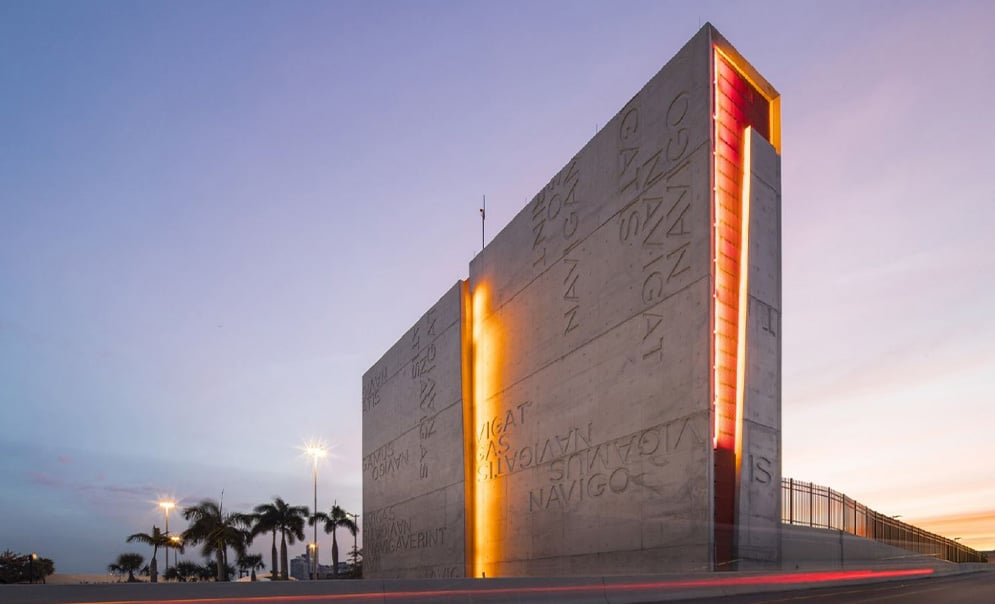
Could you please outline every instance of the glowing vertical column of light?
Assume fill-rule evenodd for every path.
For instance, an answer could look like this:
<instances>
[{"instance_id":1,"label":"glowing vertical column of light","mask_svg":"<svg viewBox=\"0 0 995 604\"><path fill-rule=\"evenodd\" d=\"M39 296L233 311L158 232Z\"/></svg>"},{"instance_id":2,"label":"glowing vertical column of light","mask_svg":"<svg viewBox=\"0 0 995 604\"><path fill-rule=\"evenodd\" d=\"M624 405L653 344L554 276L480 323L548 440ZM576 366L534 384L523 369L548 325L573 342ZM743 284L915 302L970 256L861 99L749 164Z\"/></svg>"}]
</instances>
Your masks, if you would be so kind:
<instances>
[{"instance_id":1,"label":"glowing vertical column of light","mask_svg":"<svg viewBox=\"0 0 995 604\"><path fill-rule=\"evenodd\" d=\"M473 369L473 338L475 326L473 319L473 300L467 280L461 283L461 367L463 414L464 480L464 571L466 576L473 577L475 573L474 563L476 518L475 505L476 498L475 489L475 456L474 427L476 423L474 408Z\"/></svg>"},{"instance_id":2,"label":"glowing vertical column of light","mask_svg":"<svg viewBox=\"0 0 995 604\"><path fill-rule=\"evenodd\" d=\"M736 408L735 419L735 453L737 472L740 467L742 459L743 427L746 383L746 342L748 301L749 249L750 202L751 186L751 150L753 127L747 126L743 133L742 147L741 208L741 241L740 250L738 334L737 359Z\"/></svg>"},{"instance_id":3,"label":"glowing vertical column of light","mask_svg":"<svg viewBox=\"0 0 995 604\"><path fill-rule=\"evenodd\" d=\"M742 212L738 169L742 160L740 154L741 120L737 119L737 108L725 100L721 88L721 80L733 77L734 72L717 52L714 57L713 82L714 112L713 116L714 138L713 177L714 210L713 257L714 268L713 317L713 404L714 410L713 445L717 449L734 450L736 437L740 335L739 323L743 302L741 298Z\"/></svg>"},{"instance_id":4,"label":"glowing vertical column of light","mask_svg":"<svg viewBox=\"0 0 995 604\"><path fill-rule=\"evenodd\" d=\"M482 457L481 451L486 451L486 439L481 441L481 433L490 418L494 417L496 370L498 339L494 327L488 323L489 303L489 292L486 284L477 284L472 295L472 316L473 414L472 431L467 437L472 440L471 458L466 461L472 465L473 497L472 511L473 517L472 577L480 577L485 574L493 577L492 563L498 559L498 526L499 494L487 464L486 455Z\"/></svg>"}]
</instances>

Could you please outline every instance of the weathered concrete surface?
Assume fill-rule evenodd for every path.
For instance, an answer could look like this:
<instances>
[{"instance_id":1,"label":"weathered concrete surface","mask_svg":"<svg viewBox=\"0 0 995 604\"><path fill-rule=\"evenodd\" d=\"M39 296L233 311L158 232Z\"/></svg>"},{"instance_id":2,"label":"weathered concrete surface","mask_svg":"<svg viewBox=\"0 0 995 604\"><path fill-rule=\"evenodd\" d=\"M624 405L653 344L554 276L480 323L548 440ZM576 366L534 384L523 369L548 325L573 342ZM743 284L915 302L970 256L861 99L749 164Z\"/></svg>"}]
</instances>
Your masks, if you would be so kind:
<instances>
[{"instance_id":1,"label":"weathered concrete surface","mask_svg":"<svg viewBox=\"0 0 995 604\"><path fill-rule=\"evenodd\" d=\"M363 442L364 572L370 577L448 577L465 575L465 524L463 426L463 285L457 282L363 377Z\"/></svg>"},{"instance_id":2,"label":"weathered concrete surface","mask_svg":"<svg viewBox=\"0 0 995 604\"><path fill-rule=\"evenodd\" d=\"M477 391L477 463L483 466L476 484L493 495L478 517L497 519L478 551L483 553L479 568L489 576L597 574L601 572L649 572L659 569L708 569L710 558L710 399L709 395L710 201L709 39L703 29L548 184L470 265L470 289L487 297L474 307L474 321L485 335L501 342L481 362L492 374ZM519 421L496 432L487 424L511 411Z\"/></svg>"},{"instance_id":3,"label":"weathered concrete surface","mask_svg":"<svg viewBox=\"0 0 995 604\"><path fill-rule=\"evenodd\" d=\"M878 541L835 530L787 525L783 525L781 531L783 566L785 570L803 570L849 568L866 568L882 566L928 566L938 568L947 568L967 565L956 565L934 556L924 555Z\"/></svg>"}]
</instances>

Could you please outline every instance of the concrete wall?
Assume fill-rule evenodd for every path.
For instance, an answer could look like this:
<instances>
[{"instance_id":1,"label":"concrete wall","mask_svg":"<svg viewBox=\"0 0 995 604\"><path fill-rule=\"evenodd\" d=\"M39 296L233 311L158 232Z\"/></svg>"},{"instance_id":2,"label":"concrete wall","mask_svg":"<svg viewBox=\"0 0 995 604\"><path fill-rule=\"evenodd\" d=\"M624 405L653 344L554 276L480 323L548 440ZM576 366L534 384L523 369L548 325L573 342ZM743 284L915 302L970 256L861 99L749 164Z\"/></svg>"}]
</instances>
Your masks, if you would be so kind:
<instances>
[{"instance_id":1,"label":"concrete wall","mask_svg":"<svg viewBox=\"0 0 995 604\"><path fill-rule=\"evenodd\" d=\"M473 320L483 338L496 341L476 358L488 374L477 387L477 459L486 469L477 475L477 487L487 494L477 512L489 525L475 545L481 558L477 568L491 576L594 574L610 569L627 572L709 568L711 524L709 353L710 347L710 199L709 38L703 29L548 183L471 264L470 284L484 299L475 301ZM491 430L487 424L510 415L516 419L515 425Z\"/></svg>"},{"instance_id":2,"label":"concrete wall","mask_svg":"<svg viewBox=\"0 0 995 604\"><path fill-rule=\"evenodd\" d=\"M465 526L463 424L463 285L457 282L363 377L363 465L364 573L369 578L388 577L418 578L463 576L465 572Z\"/></svg>"},{"instance_id":3,"label":"concrete wall","mask_svg":"<svg viewBox=\"0 0 995 604\"><path fill-rule=\"evenodd\" d=\"M780 555L779 532L781 525L781 307L780 158L769 142L754 133L748 142L751 146L750 219L746 368L743 432L743 470L739 478L736 526L738 568L777 567Z\"/></svg>"},{"instance_id":4,"label":"concrete wall","mask_svg":"<svg viewBox=\"0 0 995 604\"><path fill-rule=\"evenodd\" d=\"M877 541L834 530L787 525L783 525L781 531L782 553L783 558L782 567L786 570L807 570L841 568L852 568L882 566L916 566L931 565L950 566L950 564L933 556L926 556Z\"/></svg>"}]
</instances>

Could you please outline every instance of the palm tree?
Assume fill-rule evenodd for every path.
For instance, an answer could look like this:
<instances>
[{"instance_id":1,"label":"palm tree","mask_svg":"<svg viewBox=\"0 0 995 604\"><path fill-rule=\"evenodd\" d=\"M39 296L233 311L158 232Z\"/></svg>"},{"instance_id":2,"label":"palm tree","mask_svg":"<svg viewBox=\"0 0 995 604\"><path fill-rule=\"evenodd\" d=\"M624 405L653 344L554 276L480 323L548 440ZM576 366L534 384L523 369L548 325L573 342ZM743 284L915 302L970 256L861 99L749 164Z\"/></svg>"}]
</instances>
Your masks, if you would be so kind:
<instances>
[{"instance_id":1,"label":"palm tree","mask_svg":"<svg viewBox=\"0 0 995 604\"><path fill-rule=\"evenodd\" d=\"M309 521L309 525L316 521L321 521L324 525L324 533L332 533L332 547L333 577L337 578L338 574L338 549L336 537L336 529L340 527L345 528L351 535L355 536L359 530L357 525L347 512L345 512L337 503L333 505L330 515L322 512L315 514L313 521Z\"/></svg>"},{"instance_id":2,"label":"palm tree","mask_svg":"<svg viewBox=\"0 0 995 604\"><path fill-rule=\"evenodd\" d=\"M177 577L180 582L185 582L190 579L195 578L199 575L200 570L200 566L194 562L185 560L176 563L170 570L177 575Z\"/></svg>"},{"instance_id":3,"label":"palm tree","mask_svg":"<svg viewBox=\"0 0 995 604\"><path fill-rule=\"evenodd\" d=\"M198 581L209 581L216 578L218 574L218 566L216 561L209 558L201 565L197 565L197 575Z\"/></svg>"},{"instance_id":4,"label":"palm tree","mask_svg":"<svg viewBox=\"0 0 995 604\"><path fill-rule=\"evenodd\" d=\"M277 524L278 512L276 504L262 504L254 507L252 533L253 537L269 532L272 532L271 559L271 571L270 576L271 580L277 580L278 567L277 562L276 536L278 531ZM278 496L274 501L282 501Z\"/></svg>"},{"instance_id":5,"label":"palm tree","mask_svg":"<svg viewBox=\"0 0 995 604\"><path fill-rule=\"evenodd\" d=\"M205 499L198 505L185 508L182 514L185 519L192 522L186 531L182 534L183 540L195 544L202 543L202 553L209 558L213 553L217 559L217 581L227 581L227 548L232 548L237 555L243 555L252 537L247 529L250 524L249 515L223 512L221 505L209 499Z\"/></svg>"},{"instance_id":6,"label":"palm tree","mask_svg":"<svg viewBox=\"0 0 995 604\"><path fill-rule=\"evenodd\" d=\"M217 560L208 558L201 568L202 572L201 578L205 581L215 578L215 581L219 573L218 569ZM236 570L234 566L229 564L225 568L225 577L233 576Z\"/></svg>"},{"instance_id":7,"label":"palm tree","mask_svg":"<svg viewBox=\"0 0 995 604\"><path fill-rule=\"evenodd\" d=\"M157 552L160 547L169 547L173 546L168 535L160 531L159 527L153 526L153 530L151 534L141 533L136 533L131 535L127 538L127 542L137 541L149 545L153 546L153 557L149 567L150 579L151 583L156 583L158 574L157 569Z\"/></svg>"},{"instance_id":8,"label":"palm tree","mask_svg":"<svg viewBox=\"0 0 995 604\"><path fill-rule=\"evenodd\" d=\"M250 575L252 581L256 581L256 570L260 570L264 568L263 558L261 554L246 554L239 557L237 561L237 565L239 569L239 576L241 577L243 572Z\"/></svg>"},{"instance_id":9,"label":"palm tree","mask_svg":"<svg viewBox=\"0 0 995 604\"><path fill-rule=\"evenodd\" d=\"M287 549L288 542L292 545L298 540L304 540L304 520L309 514L309 509L305 506L290 506L281 497L275 497L272 503L259 505L254 508L254 516L256 523L253 528L254 535L269 531L273 531L273 545L271 551L272 561L271 572L275 579L276 567L276 549L275 542L276 532L280 532L281 536L280 565L280 573L283 580L289 580Z\"/></svg>"},{"instance_id":10,"label":"palm tree","mask_svg":"<svg viewBox=\"0 0 995 604\"><path fill-rule=\"evenodd\" d=\"M108 565L108 571L115 573L128 573L128 582L136 582L134 573L142 567L145 558L140 554L136 553L121 553L115 562Z\"/></svg>"}]
</instances>

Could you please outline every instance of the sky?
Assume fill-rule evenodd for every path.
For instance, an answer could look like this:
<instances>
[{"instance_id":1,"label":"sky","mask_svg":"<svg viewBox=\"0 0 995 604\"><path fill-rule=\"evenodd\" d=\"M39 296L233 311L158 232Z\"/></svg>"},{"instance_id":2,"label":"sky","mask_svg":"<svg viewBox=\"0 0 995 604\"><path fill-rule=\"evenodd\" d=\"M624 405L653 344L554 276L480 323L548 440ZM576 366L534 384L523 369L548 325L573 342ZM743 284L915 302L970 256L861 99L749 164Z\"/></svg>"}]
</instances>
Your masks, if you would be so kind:
<instances>
[{"instance_id":1,"label":"sky","mask_svg":"<svg viewBox=\"0 0 995 604\"><path fill-rule=\"evenodd\" d=\"M52 557L59 572L101 572L121 552L136 549L124 537L163 524L156 500L169 495L184 505L222 496L226 509L245 511L278 495L295 504L311 505L313 475L299 448L306 439L323 439L333 450L318 472L319 507L361 512L361 376L467 269L480 244L479 199L487 194L488 236L495 234L706 21L712 22L782 94L783 294L783 475L827 485L878 510L981 549L995 549L995 317L995 183L991 164L995 125L989 106L995 98L995 4L988 2L442 2L61 2L9 0L0 4L0 534L0 547Z\"/></svg>"}]
</instances>

